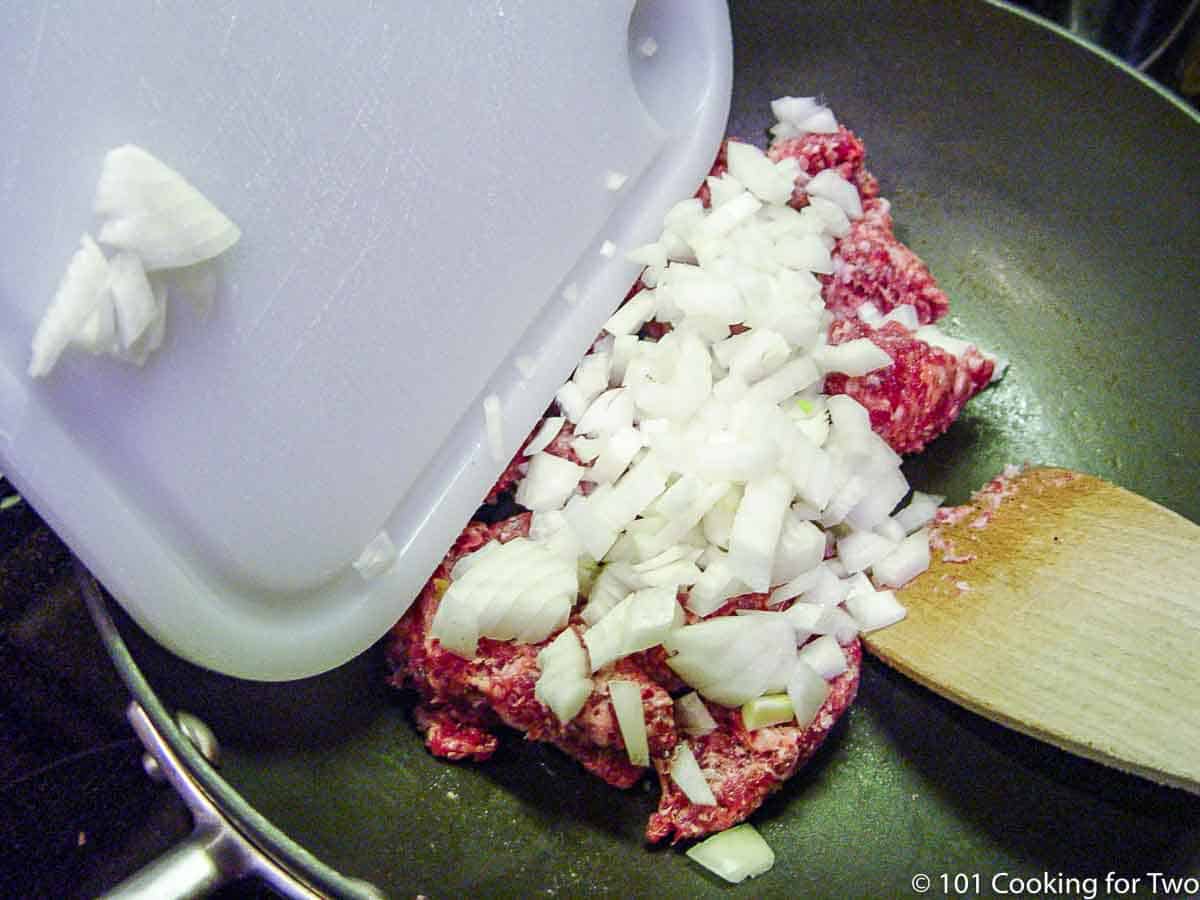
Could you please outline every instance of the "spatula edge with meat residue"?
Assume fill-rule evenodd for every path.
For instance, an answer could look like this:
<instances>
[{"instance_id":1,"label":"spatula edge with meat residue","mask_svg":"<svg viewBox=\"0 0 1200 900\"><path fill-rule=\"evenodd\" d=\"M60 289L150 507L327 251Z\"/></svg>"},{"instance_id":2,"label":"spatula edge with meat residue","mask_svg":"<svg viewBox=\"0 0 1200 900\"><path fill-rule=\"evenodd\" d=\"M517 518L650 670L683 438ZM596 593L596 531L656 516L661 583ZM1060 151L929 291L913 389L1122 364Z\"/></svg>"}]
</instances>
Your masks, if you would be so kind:
<instances>
[{"instance_id":1,"label":"spatula edge with meat residue","mask_svg":"<svg viewBox=\"0 0 1200 900\"><path fill-rule=\"evenodd\" d=\"M1013 472L989 482L966 506L944 511L932 533L932 566L900 591L909 614L903 622L863 637L868 647L881 660L938 693L983 716L1077 754L1167 785L1200 794L1200 585L1200 526L1157 504L1095 477L1057 468L1036 468Z\"/></svg>"}]
</instances>

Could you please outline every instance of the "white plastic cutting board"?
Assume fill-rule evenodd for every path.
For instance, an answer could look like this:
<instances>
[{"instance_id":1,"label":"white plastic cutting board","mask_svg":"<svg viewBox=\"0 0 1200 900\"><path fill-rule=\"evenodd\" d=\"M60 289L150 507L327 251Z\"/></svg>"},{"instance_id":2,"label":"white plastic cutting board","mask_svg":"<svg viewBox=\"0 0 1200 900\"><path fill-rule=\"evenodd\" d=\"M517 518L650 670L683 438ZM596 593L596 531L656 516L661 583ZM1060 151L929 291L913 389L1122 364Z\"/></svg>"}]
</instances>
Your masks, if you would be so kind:
<instances>
[{"instance_id":1,"label":"white plastic cutting board","mask_svg":"<svg viewBox=\"0 0 1200 900\"><path fill-rule=\"evenodd\" d=\"M513 0L376 3L134 0L112 3L6 3L0 13L0 467L143 627L178 654L225 673L260 679L292 679L332 668L373 644L415 595L503 467L487 450L482 403L491 392L502 398L505 456L515 450L637 275L623 251L653 238L669 205L696 189L719 145L729 104L731 52L727 11L722 0ZM178 301L170 307L165 346L144 368L69 350L47 380L28 379L29 340L82 233L96 228L90 205L103 154L122 143L138 143L182 173L241 226L244 238L223 261L220 294L206 319ZM390 571L367 581L351 565L382 529L399 550ZM537 360L536 373L524 379L514 361L521 355ZM630 176L616 193L604 185L609 171ZM610 239L618 250L612 259L599 252Z\"/></svg>"}]
</instances>

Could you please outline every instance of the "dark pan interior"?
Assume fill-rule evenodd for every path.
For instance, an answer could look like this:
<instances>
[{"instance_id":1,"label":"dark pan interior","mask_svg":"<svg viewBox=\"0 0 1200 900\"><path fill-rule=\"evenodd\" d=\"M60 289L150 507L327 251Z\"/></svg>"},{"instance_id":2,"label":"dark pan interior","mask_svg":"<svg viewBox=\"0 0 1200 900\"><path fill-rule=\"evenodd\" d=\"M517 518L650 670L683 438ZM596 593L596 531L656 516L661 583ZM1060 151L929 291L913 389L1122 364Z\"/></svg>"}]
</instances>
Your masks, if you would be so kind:
<instances>
[{"instance_id":1,"label":"dark pan interior","mask_svg":"<svg viewBox=\"0 0 1200 900\"><path fill-rule=\"evenodd\" d=\"M951 329L1011 359L1009 376L976 400L952 430L906 467L916 485L960 499L1007 463L1031 460L1089 470L1200 520L1200 396L1194 377L1200 362L1200 119L1095 53L1001 7L956 2L758 2L733 4L736 78L731 133L763 140L771 97L822 92L840 118L863 138L903 237L926 259L954 301ZM512 738L488 766L444 764L427 755L410 721L410 700L385 688L380 655L372 653L326 676L290 685L246 684L195 669L157 648L121 617L134 656L165 703L195 711L215 729L225 747L224 778L274 824L337 870L372 881L394 896L707 896L730 891L676 851L645 849L641 835L657 789L609 790L559 753ZM1015 877L1131 875L1200 873L1200 798L1165 789L1070 756L968 714L871 661L865 668L860 700L813 762L768 803L753 820L777 853L776 868L741 892L758 896L909 896L914 874L929 874L934 895L1013 889ZM980 881L941 882L957 873Z\"/></svg>"}]
</instances>

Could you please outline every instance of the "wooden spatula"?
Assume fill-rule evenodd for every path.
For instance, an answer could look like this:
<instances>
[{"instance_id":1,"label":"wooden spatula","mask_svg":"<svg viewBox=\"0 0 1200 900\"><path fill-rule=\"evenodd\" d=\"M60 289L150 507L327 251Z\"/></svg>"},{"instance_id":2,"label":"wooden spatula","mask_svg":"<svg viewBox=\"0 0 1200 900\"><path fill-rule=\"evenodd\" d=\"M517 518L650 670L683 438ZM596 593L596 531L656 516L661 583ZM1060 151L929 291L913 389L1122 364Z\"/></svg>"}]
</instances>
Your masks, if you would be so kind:
<instances>
[{"instance_id":1,"label":"wooden spatula","mask_svg":"<svg viewBox=\"0 0 1200 900\"><path fill-rule=\"evenodd\" d=\"M935 691L988 718L1081 755L1164 784L1200 794L1200 527L1153 502L1094 477L1054 468L1033 468L986 486L954 522L937 526L931 568L899 592L909 616L898 625L863 636L869 649L887 663Z\"/></svg>"}]
</instances>

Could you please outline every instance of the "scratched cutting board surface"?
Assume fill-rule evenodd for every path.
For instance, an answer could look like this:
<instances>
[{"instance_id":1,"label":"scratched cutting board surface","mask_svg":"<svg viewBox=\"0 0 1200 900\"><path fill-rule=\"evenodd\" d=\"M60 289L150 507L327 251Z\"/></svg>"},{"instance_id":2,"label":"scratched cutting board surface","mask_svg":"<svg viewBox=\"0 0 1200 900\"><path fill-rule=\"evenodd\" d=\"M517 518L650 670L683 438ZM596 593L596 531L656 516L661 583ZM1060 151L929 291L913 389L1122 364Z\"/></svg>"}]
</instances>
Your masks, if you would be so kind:
<instances>
[{"instance_id":1,"label":"scratched cutting board surface","mask_svg":"<svg viewBox=\"0 0 1200 900\"><path fill-rule=\"evenodd\" d=\"M412 597L502 468L485 441L483 398L501 398L505 458L514 451L637 274L622 252L653 237L669 204L693 192L714 156L727 120L731 61L728 12L719 0L562 4L548 0L432 4L132 2L9 4L0 13L0 228L0 467L143 627L172 650L205 666L244 677L285 680L329 669L370 645L398 617L397 603ZM91 204L103 154L124 142L139 144L182 173L242 227L242 241L221 260L218 297L206 317L179 301L170 303L164 347L142 368L69 350L48 379L28 379L29 340L82 233L96 230ZM351 565L381 530L399 551L390 570L367 581ZM605 187L609 171L629 176L619 191Z\"/></svg>"}]
</instances>

